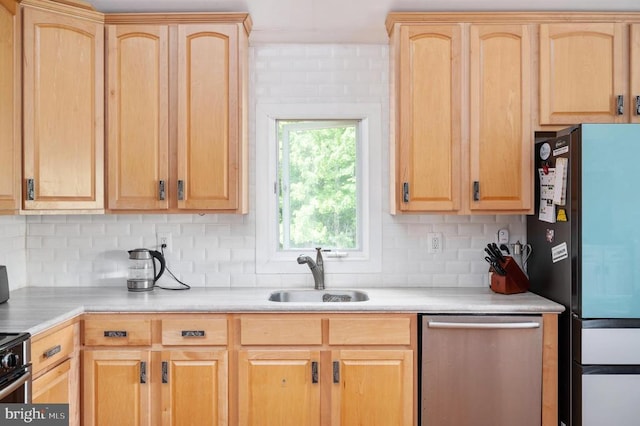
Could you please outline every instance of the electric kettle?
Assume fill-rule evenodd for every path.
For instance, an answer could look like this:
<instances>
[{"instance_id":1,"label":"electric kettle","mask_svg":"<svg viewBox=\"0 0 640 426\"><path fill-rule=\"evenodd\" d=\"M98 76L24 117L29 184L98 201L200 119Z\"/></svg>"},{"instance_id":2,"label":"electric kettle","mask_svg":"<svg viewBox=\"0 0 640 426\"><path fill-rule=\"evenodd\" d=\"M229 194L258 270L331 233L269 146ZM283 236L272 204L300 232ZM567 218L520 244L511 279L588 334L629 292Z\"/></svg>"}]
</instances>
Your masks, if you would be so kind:
<instances>
[{"instance_id":1,"label":"electric kettle","mask_svg":"<svg viewBox=\"0 0 640 426\"><path fill-rule=\"evenodd\" d=\"M164 273L166 264L164 256L160 252L146 249L135 249L129 251L129 263L127 285L129 291L139 292L144 291L149 291L153 290L155 283ZM156 258L161 266L159 271L156 275Z\"/></svg>"}]
</instances>

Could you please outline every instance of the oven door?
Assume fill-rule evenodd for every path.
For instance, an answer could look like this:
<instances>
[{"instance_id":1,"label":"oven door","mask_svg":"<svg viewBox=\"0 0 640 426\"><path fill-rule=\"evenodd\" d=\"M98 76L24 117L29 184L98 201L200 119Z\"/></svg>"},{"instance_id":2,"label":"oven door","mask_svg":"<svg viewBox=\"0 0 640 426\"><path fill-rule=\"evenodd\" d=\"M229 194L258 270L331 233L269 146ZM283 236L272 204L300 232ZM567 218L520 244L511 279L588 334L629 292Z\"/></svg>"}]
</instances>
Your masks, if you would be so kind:
<instances>
[{"instance_id":1,"label":"oven door","mask_svg":"<svg viewBox=\"0 0 640 426\"><path fill-rule=\"evenodd\" d=\"M0 403L31 403L31 382L32 376L30 367L26 367L17 372L0 387Z\"/></svg>"}]
</instances>

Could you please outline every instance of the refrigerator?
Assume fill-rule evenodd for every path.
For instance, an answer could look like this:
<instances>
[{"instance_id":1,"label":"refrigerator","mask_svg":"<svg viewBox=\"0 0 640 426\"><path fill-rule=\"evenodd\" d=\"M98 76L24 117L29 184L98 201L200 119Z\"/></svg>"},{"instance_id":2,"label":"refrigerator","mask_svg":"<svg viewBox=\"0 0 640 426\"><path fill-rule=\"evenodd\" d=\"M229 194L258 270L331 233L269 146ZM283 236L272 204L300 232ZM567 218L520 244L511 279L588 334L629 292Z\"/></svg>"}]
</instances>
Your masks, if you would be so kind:
<instances>
[{"instance_id":1,"label":"refrigerator","mask_svg":"<svg viewBox=\"0 0 640 426\"><path fill-rule=\"evenodd\" d=\"M640 425L640 124L582 124L557 131L536 133L534 153L535 193L535 212L527 217L527 241L533 248L526 266L531 285L530 290L564 305L566 309L559 317L558 344L559 396L559 425L567 426Z\"/></svg>"}]
</instances>

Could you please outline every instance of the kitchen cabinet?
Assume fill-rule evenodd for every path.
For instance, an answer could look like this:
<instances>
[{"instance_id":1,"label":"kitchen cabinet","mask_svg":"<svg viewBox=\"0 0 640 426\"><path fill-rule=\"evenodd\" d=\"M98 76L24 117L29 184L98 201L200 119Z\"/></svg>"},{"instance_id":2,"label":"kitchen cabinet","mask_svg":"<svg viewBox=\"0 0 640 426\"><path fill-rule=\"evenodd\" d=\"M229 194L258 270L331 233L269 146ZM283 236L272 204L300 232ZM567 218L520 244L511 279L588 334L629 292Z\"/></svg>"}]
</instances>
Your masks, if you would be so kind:
<instances>
[{"instance_id":1,"label":"kitchen cabinet","mask_svg":"<svg viewBox=\"0 0 640 426\"><path fill-rule=\"evenodd\" d=\"M79 325L76 319L70 323L64 323L49 330L37 334L32 337L31 353L33 378L32 389L32 399L34 403L60 403L69 404L69 425L79 425Z\"/></svg>"},{"instance_id":2,"label":"kitchen cabinet","mask_svg":"<svg viewBox=\"0 0 640 426\"><path fill-rule=\"evenodd\" d=\"M103 102L104 96L104 44L103 15L88 9L60 3L37 0L23 0L21 4L23 15L23 173L24 211L60 210L86 210L90 212L100 211L104 206L104 140Z\"/></svg>"},{"instance_id":3,"label":"kitchen cabinet","mask_svg":"<svg viewBox=\"0 0 640 426\"><path fill-rule=\"evenodd\" d=\"M246 102L248 78L247 73L248 35L251 23L247 14L198 14L176 17L167 14L158 22L157 16L137 15L107 15L108 117L108 208L112 210L205 211L247 213L247 113Z\"/></svg>"},{"instance_id":4,"label":"kitchen cabinet","mask_svg":"<svg viewBox=\"0 0 640 426\"><path fill-rule=\"evenodd\" d=\"M630 92L629 90L630 98L628 102L630 106L630 122L635 123L640 123L640 23L630 25Z\"/></svg>"},{"instance_id":5,"label":"kitchen cabinet","mask_svg":"<svg viewBox=\"0 0 640 426\"><path fill-rule=\"evenodd\" d=\"M625 80L627 75L623 39L625 31L624 23L608 22L580 22L540 24L540 124L573 124L586 122L603 123L619 123L628 121L628 105L632 102L627 93L627 84ZM623 105L618 104L619 96Z\"/></svg>"},{"instance_id":6,"label":"kitchen cabinet","mask_svg":"<svg viewBox=\"0 0 640 426\"><path fill-rule=\"evenodd\" d=\"M481 25L471 24L470 29L470 109L469 154L470 176L467 180L471 186L469 205L471 212L498 210L526 211L532 208L533 161L532 157L533 133L531 123L531 98L532 86L531 77L533 53L531 38L532 27L528 25Z\"/></svg>"},{"instance_id":7,"label":"kitchen cabinet","mask_svg":"<svg viewBox=\"0 0 640 426\"><path fill-rule=\"evenodd\" d=\"M426 14L407 18L405 14L390 14L387 20L391 47L392 158L391 213L430 212L465 214L529 212L532 206L532 168L530 151L533 141L530 118L531 98L532 44L529 25L483 24L440 21Z\"/></svg>"},{"instance_id":8,"label":"kitchen cabinet","mask_svg":"<svg viewBox=\"0 0 640 426\"><path fill-rule=\"evenodd\" d=\"M394 172L392 180L392 212L441 211L459 211L461 207L461 151L462 65L461 61L462 45L462 27L456 24L450 25L409 25L396 27L391 39L392 113L391 167Z\"/></svg>"},{"instance_id":9,"label":"kitchen cabinet","mask_svg":"<svg viewBox=\"0 0 640 426\"><path fill-rule=\"evenodd\" d=\"M238 413L240 425L272 424L293 425L349 425L356 424L379 425L414 425L414 398L415 316L395 314L373 316L329 314L253 315L246 314L240 317L240 348L238 354Z\"/></svg>"},{"instance_id":10,"label":"kitchen cabinet","mask_svg":"<svg viewBox=\"0 0 640 426\"><path fill-rule=\"evenodd\" d=\"M84 394L83 417L85 425L109 425L113 424L168 425L188 424L209 425L228 425L228 374L227 321L225 315L173 315L169 316L92 314L84 317L84 333L83 372Z\"/></svg>"},{"instance_id":11,"label":"kitchen cabinet","mask_svg":"<svg viewBox=\"0 0 640 426\"><path fill-rule=\"evenodd\" d=\"M21 167L20 82L19 48L20 12L17 1L11 0L2 0L0 4L0 150L1 154L0 159L0 214L11 214L19 211L21 199L20 183L21 175Z\"/></svg>"}]
</instances>

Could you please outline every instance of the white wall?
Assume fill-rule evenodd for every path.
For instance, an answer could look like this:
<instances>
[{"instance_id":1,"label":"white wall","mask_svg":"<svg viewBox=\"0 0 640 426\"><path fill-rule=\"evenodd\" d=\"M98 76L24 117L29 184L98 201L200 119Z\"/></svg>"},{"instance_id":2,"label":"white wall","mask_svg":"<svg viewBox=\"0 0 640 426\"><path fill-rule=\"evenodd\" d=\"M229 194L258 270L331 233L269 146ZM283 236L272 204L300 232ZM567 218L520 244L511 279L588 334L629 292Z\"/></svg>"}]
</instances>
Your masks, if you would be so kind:
<instances>
[{"instance_id":1,"label":"white wall","mask_svg":"<svg viewBox=\"0 0 640 426\"><path fill-rule=\"evenodd\" d=\"M184 281L195 286L239 287L244 286L311 286L313 281L307 267L302 265L300 275L256 275L255 270L255 200L256 186L253 171L255 163L255 107L256 103L341 102L380 103L383 113L383 164L377 165L382 175L383 211L383 274L332 274L327 265L327 286L488 286L483 247L495 238L498 228L509 227L512 240L525 240L525 216L453 216L431 215L390 216L388 212L388 134L389 130L388 49L387 45L294 45L277 44L250 47L250 212L247 216L225 215L121 215L93 216L30 216L26 218L26 274L29 285L79 286L90 285L125 286L128 249L155 246L155 232L172 232L173 250L167 257L171 270ZM0 243L20 237L21 218L0 220ZM427 254L426 237L428 232L441 232L445 235L442 254ZM14 261L18 269L22 266L18 254Z\"/></svg>"}]
</instances>

